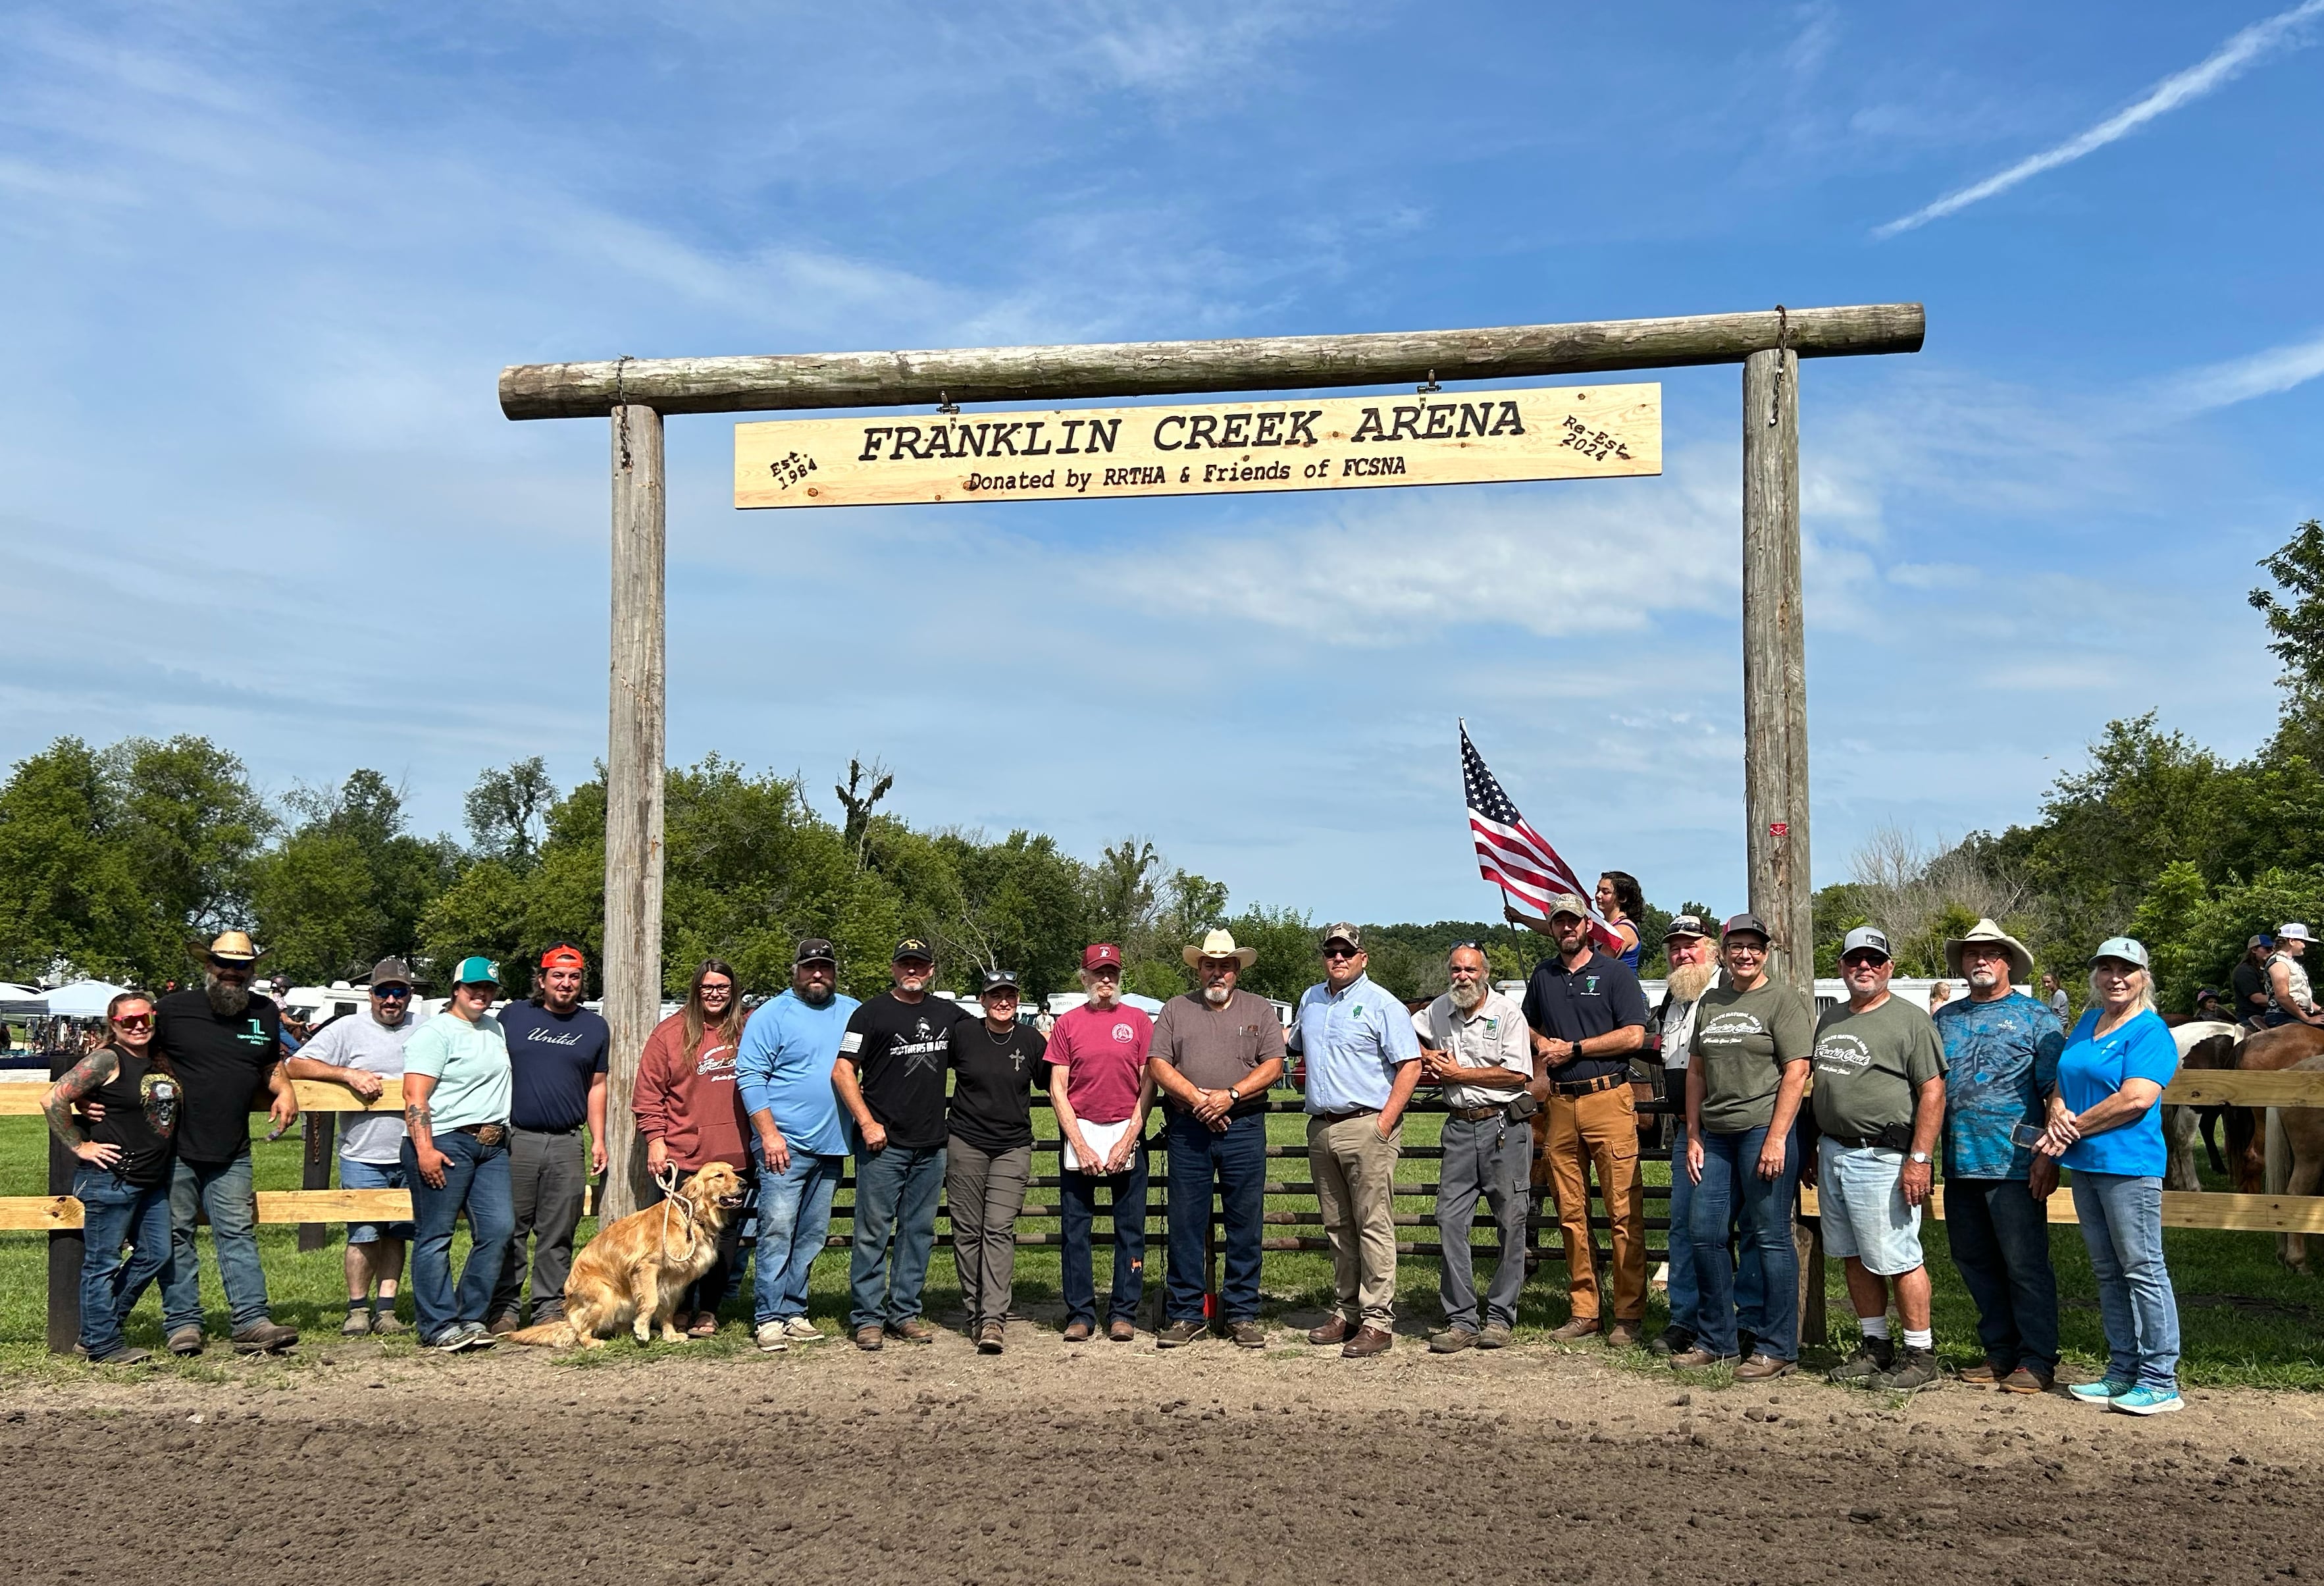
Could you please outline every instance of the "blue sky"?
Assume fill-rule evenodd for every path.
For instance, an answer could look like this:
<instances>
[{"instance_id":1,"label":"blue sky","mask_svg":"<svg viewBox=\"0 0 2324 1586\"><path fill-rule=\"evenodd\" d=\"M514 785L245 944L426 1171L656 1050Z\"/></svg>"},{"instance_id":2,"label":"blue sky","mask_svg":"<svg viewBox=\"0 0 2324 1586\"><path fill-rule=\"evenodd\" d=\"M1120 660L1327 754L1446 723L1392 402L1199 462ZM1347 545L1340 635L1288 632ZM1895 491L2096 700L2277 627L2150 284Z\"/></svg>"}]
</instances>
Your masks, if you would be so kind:
<instances>
[{"instance_id":1,"label":"blue sky","mask_svg":"<svg viewBox=\"0 0 2324 1586\"><path fill-rule=\"evenodd\" d=\"M1911 299L1929 305L1923 354L1809 364L1802 385L1815 876L1830 882L1882 822L1935 838L2024 820L2108 718L2147 710L2235 755L2273 726L2273 666L2246 597L2259 558L2324 506L2324 302L2318 298L2324 5L1631 6L893 5L688 6L640 27L635 7L12 5L0 73L0 276L11 305L0 540L9 570L0 759L63 735L210 733L275 793L369 765L404 783L423 829L457 829L460 794L480 768L538 752L567 786L604 752L606 426L502 420L493 385L503 364L584 358L1438 328ZM1145 502L735 513L729 419L670 424L670 754L803 773L822 801L851 754L884 759L916 823L1047 829L1084 856L1132 830L1249 900L1370 920L1480 917L1499 905L1467 852L1453 719L1578 868L1629 867L1660 903L1741 901L1738 369L1665 371L1667 472L1656 479ZM1921 224L1883 230L2049 151L2054 163Z\"/></svg>"}]
</instances>

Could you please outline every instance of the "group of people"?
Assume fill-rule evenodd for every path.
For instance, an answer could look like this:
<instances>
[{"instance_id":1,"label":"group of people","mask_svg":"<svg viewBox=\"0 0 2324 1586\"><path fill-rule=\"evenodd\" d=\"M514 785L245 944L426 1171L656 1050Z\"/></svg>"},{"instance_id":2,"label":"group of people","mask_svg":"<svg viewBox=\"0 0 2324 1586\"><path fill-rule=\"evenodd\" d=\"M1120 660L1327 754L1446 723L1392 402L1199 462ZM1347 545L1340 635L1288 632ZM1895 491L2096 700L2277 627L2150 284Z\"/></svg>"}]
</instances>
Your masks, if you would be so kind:
<instances>
[{"instance_id":1,"label":"group of people","mask_svg":"<svg viewBox=\"0 0 2324 1586\"><path fill-rule=\"evenodd\" d=\"M935 993L935 952L917 937L896 944L889 989L862 1002L841 993L832 943L799 942L788 988L747 1015L733 969L710 960L644 1046L631 1103L657 1195L719 1161L753 1184L752 1333L768 1351L825 1339L807 1315L808 1272L825 1245L835 1188L854 1159L848 1336L862 1350L934 1340L921 1310L940 1194L948 1201L967 1330L981 1352L1006 1349L1018 1220L1030 1180L1035 1091L1045 1088L1058 1125L1065 1338L1130 1340L1144 1288L1149 1113L1163 1108L1169 1261L1157 1345L1176 1349L1216 1331L1259 1349L1267 1099L1291 1061L1303 1065L1308 1155L1333 1267L1334 1312L1307 1338L1358 1359L1392 1348L1397 1256L1391 1202L1407 1108L1425 1080L1447 1103L1436 1217L1443 1245L1437 1354L1507 1345L1516 1324L1533 1186L1546 1184L1563 1237L1570 1314L1553 1337L1650 1344L1680 1368L1730 1364L1748 1381L1795 1370L1799 1317L1791 1214L1809 1145L1827 1249L1844 1260L1861 1341L1833 1377L1907 1390L1938 1379L1919 1224L1941 1148L1950 1252L1977 1303L1986 1364L1968 1376L2014 1392L2048 1390L2058 1365L2057 1304L2043 1203L2069 1166L2110 1349L2106 1378L2071 1391L2134 1414L2176 1410L2177 1313L2160 1247L2161 1092L2176 1068L2139 943L2113 939L2091 960L2091 1006L2068 1034L2052 1003L2015 992L2032 955L1988 921L1946 946L1965 993L1931 1015L1889 994L1890 945L1876 927L1850 932L1840 953L1849 1000L1822 1013L1769 973L1774 934L1754 915L1669 922L1667 995L1651 1014L1635 970L1638 918L1603 886L1598 905L1561 895L1538 926L1555 942L1515 1000L1495 988L1482 942L1451 949L1445 993L1416 1013L1369 978L1361 928L1338 922L1321 933L1320 974L1288 1025L1237 981L1257 955L1222 930L1183 950L1198 986L1150 1017L1123 1001L1119 949L1092 943L1078 970L1085 998L1044 1034L1020 1016L1018 977L986 973L973 1008ZM192 1229L208 1210L237 1350L281 1349L298 1335L271 1321L252 1223L249 1115L264 1099L279 1132L296 1116L292 1079L333 1080L370 1099L400 1077L403 1115L354 1118L340 1144L342 1184L407 1191L411 1220L348 1228L346 1333L392 1332L407 1243L421 1342L458 1352L558 1315L588 1179L604 1169L610 1031L581 1001L586 959L568 943L542 954L529 999L496 1011L500 971L484 957L462 960L443 1016L415 1023L410 969L392 958L373 970L368 1016L337 1020L281 1062L272 1003L249 992L256 949L235 932L211 943L203 985L158 1000L128 993L108 1011L108 1038L50 1090L49 1123L78 1155L88 1238L81 1344L95 1361L138 1360L121 1322L147 1285L162 1282L167 1347L186 1355L205 1347ZM1646 1341L1643 1189L1631 1071L1651 1026L1683 1107L1673 1158L1667 1329ZM741 1220L682 1305L678 1326L706 1337L741 1278ZM1471 1240L1480 1199L1499 1235L1496 1266L1480 1296ZM1215 1316L1205 1315L1204 1257L1215 1195L1223 1267ZM1588 1227L1593 1172L1613 1229L1602 1276ZM1111 1216L1111 1284L1101 1304L1093 1260L1100 1210ZM465 1209L473 1247L455 1282L450 1235Z\"/></svg>"}]
</instances>

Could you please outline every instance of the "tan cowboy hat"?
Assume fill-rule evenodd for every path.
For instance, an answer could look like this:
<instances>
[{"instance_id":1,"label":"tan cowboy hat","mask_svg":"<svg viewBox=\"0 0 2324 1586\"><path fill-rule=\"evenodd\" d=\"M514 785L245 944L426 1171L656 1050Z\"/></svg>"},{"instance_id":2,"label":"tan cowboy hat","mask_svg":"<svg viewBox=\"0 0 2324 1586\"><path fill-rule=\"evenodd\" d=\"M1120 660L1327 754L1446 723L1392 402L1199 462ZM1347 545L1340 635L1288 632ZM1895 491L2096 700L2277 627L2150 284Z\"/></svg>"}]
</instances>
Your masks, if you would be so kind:
<instances>
[{"instance_id":1,"label":"tan cowboy hat","mask_svg":"<svg viewBox=\"0 0 2324 1586\"><path fill-rule=\"evenodd\" d=\"M2033 959L2029 950L1988 918L1981 919L1963 938L1950 940L1945 943L1945 959L1949 971L1957 976L1964 975L1961 955L1964 947L1972 942L1994 942L2005 947L2008 956L2013 981L2032 978Z\"/></svg>"},{"instance_id":2,"label":"tan cowboy hat","mask_svg":"<svg viewBox=\"0 0 2324 1586\"><path fill-rule=\"evenodd\" d=\"M1222 929L1209 931L1200 946L1187 946L1181 951L1184 960L1190 968L1199 967L1200 960L1208 958L1235 958L1243 968L1250 967L1258 956L1256 948L1238 947L1231 932Z\"/></svg>"},{"instance_id":3,"label":"tan cowboy hat","mask_svg":"<svg viewBox=\"0 0 2324 1586\"><path fill-rule=\"evenodd\" d=\"M249 964L264 956L263 951L256 947L249 934L239 930L224 932L216 936L205 949L194 943L196 951L205 958L228 963Z\"/></svg>"}]
</instances>

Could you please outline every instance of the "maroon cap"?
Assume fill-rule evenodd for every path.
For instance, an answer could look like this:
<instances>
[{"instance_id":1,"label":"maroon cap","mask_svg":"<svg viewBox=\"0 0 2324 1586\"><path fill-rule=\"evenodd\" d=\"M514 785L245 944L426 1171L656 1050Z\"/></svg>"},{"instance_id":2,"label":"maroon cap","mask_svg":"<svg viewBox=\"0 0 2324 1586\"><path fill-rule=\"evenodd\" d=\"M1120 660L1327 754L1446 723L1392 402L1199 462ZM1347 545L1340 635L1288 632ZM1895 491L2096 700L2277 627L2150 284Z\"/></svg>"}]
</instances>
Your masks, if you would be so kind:
<instances>
[{"instance_id":1,"label":"maroon cap","mask_svg":"<svg viewBox=\"0 0 2324 1586\"><path fill-rule=\"evenodd\" d=\"M1098 943L1086 946L1082 961L1082 969L1092 970L1105 966L1120 967L1121 959L1119 948L1111 943Z\"/></svg>"}]
</instances>

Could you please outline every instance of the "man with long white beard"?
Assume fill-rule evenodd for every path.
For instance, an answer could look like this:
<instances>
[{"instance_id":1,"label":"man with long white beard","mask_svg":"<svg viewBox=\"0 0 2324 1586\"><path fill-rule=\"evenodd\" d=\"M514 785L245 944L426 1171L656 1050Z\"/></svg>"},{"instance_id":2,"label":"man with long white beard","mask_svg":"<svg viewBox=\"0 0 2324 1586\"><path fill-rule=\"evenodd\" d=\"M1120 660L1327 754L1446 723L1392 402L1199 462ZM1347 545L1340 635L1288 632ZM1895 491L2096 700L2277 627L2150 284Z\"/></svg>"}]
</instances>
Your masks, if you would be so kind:
<instances>
[{"instance_id":1,"label":"man with long white beard","mask_svg":"<svg viewBox=\"0 0 2324 1586\"><path fill-rule=\"evenodd\" d=\"M1256 960L1257 950L1238 945L1230 931L1213 930L1182 955L1201 978L1202 989L1170 999L1156 1022L1147 1071L1164 1099L1167 1150L1169 1263L1159 1348L1175 1348L1203 1337L1205 1327L1206 1243L1214 1183L1223 1210L1223 1278L1217 1325L1241 1348L1264 1348L1266 1333L1259 1320L1264 1193L1267 1094L1284 1071L1285 1043L1274 1008L1266 999L1238 988L1239 973Z\"/></svg>"},{"instance_id":2,"label":"man with long white beard","mask_svg":"<svg viewBox=\"0 0 2324 1586\"><path fill-rule=\"evenodd\" d=\"M1533 1132L1526 1119L1534 1107L1514 1115L1510 1106L1535 1079L1531 1035L1517 1005L1491 987L1489 962L1480 943L1462 942L1447 955L1449 989L1411 1019L1422 1043L1423 1079L1443 1087L1448 1113L1442 1133L1443 1164L1435 1213L1441 1245L1440 1298L1446 1327L1430 1339L1431 1353L1453 1353L1471 1347L1499 1348L1509 1341L1525 1279L1525 1226L1529 1209ZM1499 1250L1484 1303L1481 1329L1471 1247L1472 1219L1480 1190L1489 1206L1499 1238Z\"/></svg>"},{"instance_id":3,"label":"man with long white beard","mask_svg":"<svg viewBox=\"0 0 2324 1586\"><path fill-rule=\"evenodd\" d=\"M1698 914L1674 916L1665 932L1665 951L1670 966L1665 999L1659 1011L1661 1059L1666 1073L1665 1091L1682 1099L1700 997L1718 978L1717 946L1714 935ZM1669 1242L1666 1279L1669 1326L1649 1345L1654 1353L1665 1357L1692 1349L1696 1334L1698 1297L1692 1242L1684 1235L1691 1212L1693 1182L1683 1170L1671 1174L1669 1224L1675 1233ZM1738 1294L1755 1300L1759 1289L1757 1254L1747 1247L1736 1285ZM1674 1115L1673 1162L1683 1163L1686 1153L1683 1105Z\"/></svg>"},{"instance_id":4,"label":"man with long white beard","mask_svg":"<svg viewBox=\"0 0 2324 1586\"><path fill-rule=\"evenodd\" d=\"M198 1355L205 1343L195 1230L199 1214L207 1210L222 1286L229 1306L232 1345L238 1353L272 1352L297 1343L299 1333L272 1321L257 1245L249 1119L259 1094L271 1093L269 1111L278 1136L296 1119L295 1092L281 1062L280 1012L274 1001L250 990L259 951L245 932L232 930L217 936L207 951L204 986L167 995L157 1003L154 1043L178 1074L184 1090L171 1190L172 1255L163 1276L163 1312L168 1347L177 1356Z\"/></svg>"}]
</instances>

